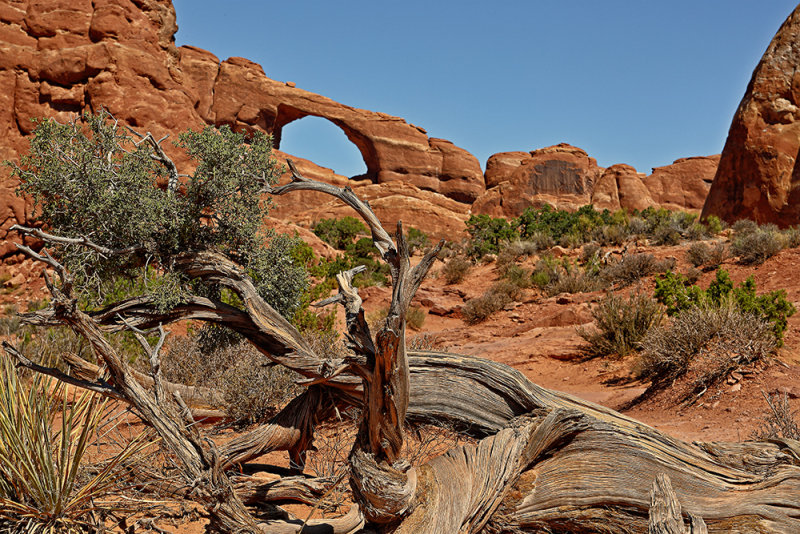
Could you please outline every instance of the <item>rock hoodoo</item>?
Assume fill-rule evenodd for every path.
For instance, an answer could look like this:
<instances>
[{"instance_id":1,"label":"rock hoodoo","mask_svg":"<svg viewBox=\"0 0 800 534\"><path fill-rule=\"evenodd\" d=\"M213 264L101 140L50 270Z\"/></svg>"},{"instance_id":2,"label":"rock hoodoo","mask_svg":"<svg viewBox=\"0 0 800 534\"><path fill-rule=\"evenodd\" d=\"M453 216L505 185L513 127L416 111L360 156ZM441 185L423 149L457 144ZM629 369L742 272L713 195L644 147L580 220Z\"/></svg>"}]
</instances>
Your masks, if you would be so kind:
<instances>
[{"instance_id":1,"label":"rock hoodoo","mask_svg":"<svg viewBox=\"0 0 800 534\"><path fill-rule=\"evenodd\" d=\"M800 113L797 107L800 103L800 9L798 6L781 26L755 69L745 94L734 116L713 183L703 209L703 216L716 215L729 222L744 218L786 226L800 224L800 163L797 158L800 147Z\"/></svg>"}]
</instances>

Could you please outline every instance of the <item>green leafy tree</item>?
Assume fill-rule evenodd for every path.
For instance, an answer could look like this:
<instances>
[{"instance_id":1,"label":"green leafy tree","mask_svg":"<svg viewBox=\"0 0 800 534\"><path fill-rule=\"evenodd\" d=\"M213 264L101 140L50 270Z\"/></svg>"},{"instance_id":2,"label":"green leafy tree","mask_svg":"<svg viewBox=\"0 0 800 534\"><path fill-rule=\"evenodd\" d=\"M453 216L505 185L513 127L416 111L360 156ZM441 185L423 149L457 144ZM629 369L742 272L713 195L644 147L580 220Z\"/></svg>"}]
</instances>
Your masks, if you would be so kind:
<instances>
[{"instance_id":1,"label":"green leafy tree","mask_svg":"<svg viewBox=\"0 0 800 534\"><path fill-rule=\"evenodd\" d=\"M20 192L32 196L44 227L63 238L91 241L96 247L77 246L77 242L62 241L54 250L76 280L76 289L99 305L117 277L143 280L142 289L163 311L177 304L188 291L219 298L221 289L212 282L190 281L175 263L183 254L209 251L221 253L243 268L256 285L259 294L284 316L292 316L307 286L305 268L291 256L298 240L271 232L262 227L269 205L262 197L264 187L276 183L279 170L271 154L271 138L258 132L249 137L225 127L181 134L177 144L197 163L193 173L179 177L176 168L152 136L137 136L114 121L106 112L66 124L50 120L40 121L31 142L30 152L13 171L21 180Z\"/></svg>"}]
</instances>

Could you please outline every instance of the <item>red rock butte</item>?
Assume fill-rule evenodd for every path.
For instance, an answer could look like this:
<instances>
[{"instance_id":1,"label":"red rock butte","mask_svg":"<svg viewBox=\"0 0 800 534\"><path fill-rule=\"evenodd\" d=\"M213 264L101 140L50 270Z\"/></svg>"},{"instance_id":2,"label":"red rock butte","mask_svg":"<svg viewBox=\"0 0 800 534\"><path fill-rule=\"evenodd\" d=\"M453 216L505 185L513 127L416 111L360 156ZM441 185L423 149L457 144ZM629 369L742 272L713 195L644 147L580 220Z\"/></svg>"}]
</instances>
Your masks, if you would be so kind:
<instances>
[{"instance_id":1,"label":"red rock butte","mask_svg":"<svg viewBox=\"0 0 800 534\"><path fill-rule=\"evenodd\" d=\"M734 116L713 184L702 212L703 216L716 215L729 222L748 217L761 223L775 223L781 226L790 226L800 223L800 129L800 69L800 5L789 16L777 32L754 71L746 91Z\"/></svg>"},{"instance_id":2,"label":"red rock butte","mask_svg":"<svg viewBox=\"0 0 800 534\"><path fill-rule=\"evenodd\" d=\"M584 150L564 144L527 152L506 152L489 157L485 176L475 156L446 140L429 137L425 130L397 117L351 107L299 88L295 84L269 79L259 65L242 57L220 60L210 52L190 46L175 46L176 16L170 0L12 0L0 3L0 158L14 160L27 149L35 118L51 117L64 123L83 111L108 110L120 121L158 137L208 125L227 125L243 131L259 130L271 133L279 150L282 130L291 122L309 116L325 118L340 128L359 150L368 170L363 176L345 177L294 156L300 171L314 178L339 185L350 184L356 193L370 201L376 213L389 227L400 218L433 235L454 237L463 233L469 213L515 216L527 207L545 202L568 210L593 201L599 208L638 208L652 205L678 209L700 210L717 164L716 157L682 159L647 176L624 164L602 169ZM15 255L14 236L7 232L12 225L32 220L31 204L13 195L17 184L4 169L0 185L0 258ZM320 218L349 214L348 210L312 193L282 199L272 216L306 225ZM164 146L180 166L187 158L167 142ZM288 156L277 150L275 155L284 160Z\"/></svg>"}]
</instances>

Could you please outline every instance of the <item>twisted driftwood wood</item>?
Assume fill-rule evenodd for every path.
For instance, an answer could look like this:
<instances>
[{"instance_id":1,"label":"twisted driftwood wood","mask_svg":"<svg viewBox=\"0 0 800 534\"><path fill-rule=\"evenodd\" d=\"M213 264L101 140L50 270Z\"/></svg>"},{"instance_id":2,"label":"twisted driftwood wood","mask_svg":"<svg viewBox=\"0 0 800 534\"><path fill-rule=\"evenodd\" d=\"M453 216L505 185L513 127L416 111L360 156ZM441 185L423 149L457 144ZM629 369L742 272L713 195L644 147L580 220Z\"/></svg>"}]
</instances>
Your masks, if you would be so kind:
<instances>
[{"instance_id":1,"label":"twisted driftwood wood","mask_svg":"<svg viewBox=\"0 0 800 534\"><path fill-rule=\"evenodd\" d=\"M688 444L607 408L538 386L506 365L465 355L405 351L404 324L406 307L434 258L426 255L421 268L411 269L401 231L395 245L369 209L348 190L320 185L300 177L292 166L296 180L273 193L309 188L327 192L350 204L368 222L376 245L392 268L394 286L391 311L375 342L363 318L360 301L347 276L340 277L340 298L347 311L350 358L330 362L317 356L297 331L259 297L251 280L228 257L208 252L188 252L175 260L177 267L188 277L212 282L233 290L243 302L241 310L206 297L190 296L171 310L160 313L148 298L129 299L89 315L74 309L69 277L61 271L62 286L47 282L56 297L51 309L27 315L28 322L44 325L67 324L87 338L108 367L109 380L77 380L37 366L8 351L25 365L133 404L146 422L153 425L180 458L188 477L197 479L198 499L208 505L217 527L227 531L299 532L298 522L278 521L257 525L242 502L268 501L277 495L306 502L325 489L324 481L285 477L272 490L240 481L233 485L220 470L271 450L289 450L297 464L312 443L314 427L342 404L363 407L366 414L350 458L351 482L358 505L346 517L312 526L332 533L360 530L365 517L377 531L435 533L466 532L671 532L800 532L800 446L797 442ZM219 453L205 449L169 407L164 384L154 379L152 396L104 340L101 332L150 328L184 319L209 321L232 328L256 345L267 357L302 374L310 388L270 422L226 446ZM458 448L422 465L411 467L403 458L404 427L408 422L452 426L481 440ZM61 266L49 256L20 246L23 251L56 270ZM94 246L86 238L71 238L70 246ZM44 242L64 240L36 230ZM108 253L137 253L136 247Z\"/></svg>"}]
</instances>

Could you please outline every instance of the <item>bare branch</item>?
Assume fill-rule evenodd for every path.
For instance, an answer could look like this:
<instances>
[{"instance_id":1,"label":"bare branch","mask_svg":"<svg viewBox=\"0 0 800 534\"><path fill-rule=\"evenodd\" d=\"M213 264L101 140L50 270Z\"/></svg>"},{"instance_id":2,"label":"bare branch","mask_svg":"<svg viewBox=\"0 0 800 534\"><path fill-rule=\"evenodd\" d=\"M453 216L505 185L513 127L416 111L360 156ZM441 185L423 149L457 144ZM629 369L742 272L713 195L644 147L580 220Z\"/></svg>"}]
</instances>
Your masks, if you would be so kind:
<instances>
[{"instance_id":1,"label":"bare branch","mask_svg":"<svg viewBox=\"0 0 800 534\"><path fill-rule=\"evenodd\" d=\"M306 178L301 175L291 160L286 161L292 173L292 181L288 184L277 187L268 187L266 192L276 195L282 195L293 191L306 190L326 193L339 199L354 209L364 220L371 231L373 241L383 257L390 250L395 248L390 236L383 228L380 222L368 204L357 197L349 187L341 188Z\"/></svg>"},{"instance_id":2,"label":"bare branch","mask_svg":"<svg viewBox=\"0 0 800 534\"><path fill-rule=\"evenodd\" d=\"M98 252L102 257L125 255L131 254L145 250L144 246L139 244L124 248L118 249L113 249L97 244L93 242L85 236L78 238L72 238L54 235L45 232L37 228L27 227L16 224L9 229L27 235L31 235L51 244L62 245L73 245L82 246ZM38 257L34 256L29 252L25 251L21 245L16 246L36 259L44 261Z\"/></svg>"},{"instance_id":3,"label":"bare branch","mask_svg":"<svg viewBox=\"0 0 800 534\"><path fill-rule=\"evenodd\" d=\"M176 164L167 156L160 144L170 136L166 135L157 141L149 131L144 135L140 133L128 126L127 129L132 133L151 146L154 152L151 156L152 159L161 163L165 166L168 172L169 176L167 188L167 193L172 194L176 191L179 184L179 174Z\"/></svg>"}]
</instances>

